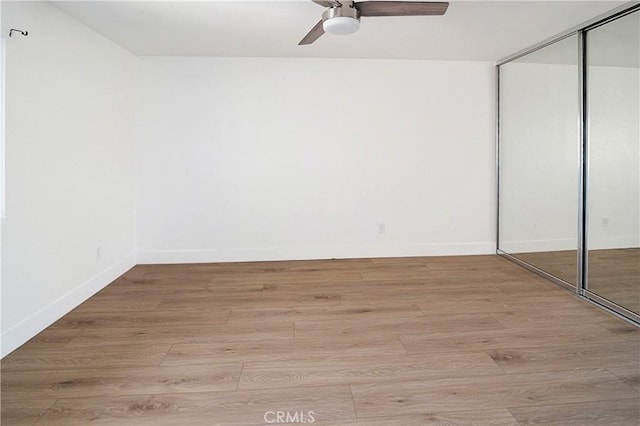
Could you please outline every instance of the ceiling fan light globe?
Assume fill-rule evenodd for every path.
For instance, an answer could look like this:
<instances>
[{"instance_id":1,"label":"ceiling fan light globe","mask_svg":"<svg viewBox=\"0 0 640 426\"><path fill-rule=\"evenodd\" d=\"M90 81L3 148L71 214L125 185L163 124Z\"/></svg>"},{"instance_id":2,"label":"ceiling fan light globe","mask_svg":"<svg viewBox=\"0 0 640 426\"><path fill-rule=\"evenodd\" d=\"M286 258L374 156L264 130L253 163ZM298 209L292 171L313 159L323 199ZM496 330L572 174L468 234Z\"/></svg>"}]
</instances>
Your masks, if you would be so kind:
<instances>
[{"instance_id":1,"label":"ceiling fan light globe","mask_svg":"<svg viewBox=\"0 0 640 426\"><path fill-rule=\"evenodd\" d=\"M323 23L323 27L324 31L331 34L340 35L345 35L355 33L359 29L360 23L359 19L350 17L343 17L337 17L326 19Z\"/></svg>"}]
</instances>

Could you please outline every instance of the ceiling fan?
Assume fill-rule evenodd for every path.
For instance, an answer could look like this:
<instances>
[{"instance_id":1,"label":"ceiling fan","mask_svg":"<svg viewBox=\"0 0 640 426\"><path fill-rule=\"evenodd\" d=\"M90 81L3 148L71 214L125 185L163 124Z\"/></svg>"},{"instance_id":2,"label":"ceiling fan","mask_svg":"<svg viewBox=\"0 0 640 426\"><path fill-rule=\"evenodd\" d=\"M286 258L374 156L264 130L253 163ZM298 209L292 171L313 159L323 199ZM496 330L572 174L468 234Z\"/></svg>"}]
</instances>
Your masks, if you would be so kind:
<instances>
[{"instance_id":1,"label":"ceiling fan","mask_svg":"<svg viewBox=\"0 0 640 426\"><path fill-rule=\"evenodd\" d=\"M436 15L444 15L449 5L449 2L405 1L366 1L358 2L343 0L311 0L315 3L328 8L322 15L321 19L297 45L310 45L326 32L333 34L351 34L358 30L360 23L360 17L383 16L413 16Z\"/></svg>"}]
</instances>

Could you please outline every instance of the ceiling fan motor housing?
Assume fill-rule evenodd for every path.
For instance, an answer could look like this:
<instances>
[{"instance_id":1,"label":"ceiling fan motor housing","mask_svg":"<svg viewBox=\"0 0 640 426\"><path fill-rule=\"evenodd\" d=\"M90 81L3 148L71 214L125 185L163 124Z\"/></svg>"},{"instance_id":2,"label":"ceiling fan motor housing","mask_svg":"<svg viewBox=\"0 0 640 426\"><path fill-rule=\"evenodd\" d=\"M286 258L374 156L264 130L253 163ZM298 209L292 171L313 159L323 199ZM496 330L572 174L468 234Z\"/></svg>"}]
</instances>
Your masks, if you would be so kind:
<instances>
[{"instance_id":1,"label":"ceiling fan motor housing","mask_svg":"<svg viewBox=\"0 0 640 426\"><path fill-rule=\"evenodd\" d=\"M360 22L360 13L354 6L354 2L343 2L343 4L339 6L328 8L322 15L323 27L324 31L332 34L343 35L354 33L358 30Z\"/></svg>"}]
</instances>

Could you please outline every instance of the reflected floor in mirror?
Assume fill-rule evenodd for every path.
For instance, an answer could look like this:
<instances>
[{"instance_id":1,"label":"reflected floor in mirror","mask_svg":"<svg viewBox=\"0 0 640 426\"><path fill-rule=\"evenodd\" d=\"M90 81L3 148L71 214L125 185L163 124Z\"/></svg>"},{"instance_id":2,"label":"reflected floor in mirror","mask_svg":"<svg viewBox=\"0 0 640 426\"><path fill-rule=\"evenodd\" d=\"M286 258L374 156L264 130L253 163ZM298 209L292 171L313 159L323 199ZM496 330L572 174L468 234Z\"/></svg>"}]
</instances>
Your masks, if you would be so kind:
<instances>
[{"instance_id":1,"label":"reflected floor in mirror","mask_svg":"<svg viewBox=\"0 0 640 426\"><path fill-rule=\"evenodd\" d=\"M640 248L629 248L625 249L595 250L589 251L588 289L592 292L634 312L640 314Z\"/></svg>"},{"instance_id":2,"label":"reflected floor in mirror","mask_svg":"<svg viewBox=\"0 0 640 426\"><path fill-rule=\"evenodd\" d=\"M588 287L590 291L633 312L640 314L640 248L626 248L622 249L589 250L588 262L589 266L588 279ZM566 281L574 283L576 275L576 250L528 253L517 253L513 256Z\"/></svg>"},{"instance_id":3,"label":"reflected floor in mirror","mask_svg":"<svg viewBox=\"0 0 640 426\"><path fill-rule=\"evenodd\" d=\"M137 266L1 361L2 425L243 425L272 424L277 411L321 425L517 425L521 424L637 426L640 421L640 330L581 300L547 280L499 256L372 259Z\"/></svg>"},{"instance_id":4,"label":"reflected floor in mirror","mask_svg":"<svg viewBox=\"0 0 640 426\"><path fill-rule=\"evenodd\" d=\"M562 251L534 252L512 253L508 253L512 256L548 273L553 276L561 279L575 286L577 281L577 250L564 250Z\"/></svg>"}]
</instances>

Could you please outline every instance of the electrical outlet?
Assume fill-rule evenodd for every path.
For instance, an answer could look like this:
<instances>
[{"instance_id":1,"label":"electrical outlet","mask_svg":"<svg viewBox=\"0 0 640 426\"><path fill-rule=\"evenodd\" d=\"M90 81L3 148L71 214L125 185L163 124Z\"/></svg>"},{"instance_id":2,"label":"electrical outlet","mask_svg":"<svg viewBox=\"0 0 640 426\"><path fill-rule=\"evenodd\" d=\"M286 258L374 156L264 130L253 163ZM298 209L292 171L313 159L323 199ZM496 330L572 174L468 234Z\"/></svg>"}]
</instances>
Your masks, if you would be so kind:
<instances>
[{"instance_id":1,"label":"electrical outlet","mask_svg":"<svg viewBox=\"0 0 640 426\"><path fill-rule=\"evenodd\" d=\"M603 227L607 227L609 223L609 218L607 217L602 217L601 220L601 226Z\"/></svg>"},{"instance_id":2,"label":"electrical outlet","mask_svg":"<svg viewBox=\"0 0 640 426\"><path fill-rule=\"evenodd\" d=\"M102 247L98 246L96 249L96 260L100 260L102 256Z\"/></svg>"},{"instance_id":3,"label":"electrical outlet","mask_svg":"<svg viewBox=\"0 0 640 426\"><path fill-rule=\"evenodd\" d=\"M386 231L386 227L385 223L379 223L378 226L378 233L380 234L384 234Z\"/></svg>"}]
</instances>

